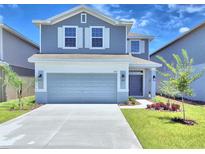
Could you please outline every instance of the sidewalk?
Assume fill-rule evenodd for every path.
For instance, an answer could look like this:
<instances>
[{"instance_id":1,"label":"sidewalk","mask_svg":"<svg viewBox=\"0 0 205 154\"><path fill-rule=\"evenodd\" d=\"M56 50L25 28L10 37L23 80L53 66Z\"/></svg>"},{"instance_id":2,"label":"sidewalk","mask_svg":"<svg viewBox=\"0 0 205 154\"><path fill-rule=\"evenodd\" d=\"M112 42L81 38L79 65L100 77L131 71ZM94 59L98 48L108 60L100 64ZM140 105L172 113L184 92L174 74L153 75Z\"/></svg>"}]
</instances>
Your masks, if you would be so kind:
<instances>
[{"instance_id":1,"label":"sidewalk","mask_svg":"<svg viewBox=\"0 0 205 154\"><path fill-rule=\"evenodd\" d=\"M148 106L146 105L152 104L152 102L148 100L144 99L136 99L138 103L139 101L140 105L126 106L120 106L120 108L125 109L133 109L142 108L140 109L145 108Z\"/></svg>"}]
</instances>

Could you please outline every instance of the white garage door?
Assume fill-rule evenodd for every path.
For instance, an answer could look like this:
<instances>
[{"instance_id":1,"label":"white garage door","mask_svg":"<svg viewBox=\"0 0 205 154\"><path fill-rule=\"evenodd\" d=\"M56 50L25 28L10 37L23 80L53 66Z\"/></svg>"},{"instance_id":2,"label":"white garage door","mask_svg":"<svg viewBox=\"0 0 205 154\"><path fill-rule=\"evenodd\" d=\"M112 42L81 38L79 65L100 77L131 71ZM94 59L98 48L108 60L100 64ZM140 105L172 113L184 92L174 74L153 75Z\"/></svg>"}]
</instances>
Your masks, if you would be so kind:
<instances>
[{"instance_id":1,"label":"white garage door","mask_svg":"<svg viewBox=\"0 0 205 154\"><path fill-rule=\"evenodd\" d=\"M47 78L48 93L47 95L48 99L48 103L117 103L117 75L112 73L108 74L74 74L54 73L48 73Z\"/></svg>"}]
</instances>

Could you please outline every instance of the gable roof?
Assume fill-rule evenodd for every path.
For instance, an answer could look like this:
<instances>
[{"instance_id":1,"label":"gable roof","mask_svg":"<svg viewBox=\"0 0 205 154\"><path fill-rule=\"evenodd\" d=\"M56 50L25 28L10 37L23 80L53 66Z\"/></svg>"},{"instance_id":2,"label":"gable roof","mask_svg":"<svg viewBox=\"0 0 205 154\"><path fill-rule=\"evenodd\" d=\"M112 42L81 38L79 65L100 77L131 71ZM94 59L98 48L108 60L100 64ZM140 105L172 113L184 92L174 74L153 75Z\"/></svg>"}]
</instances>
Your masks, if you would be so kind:
<instances>
[{"instance_id":1,"label":"gable roof","mask_svg":"<svg viewBox=\"0 0 205 154\"><path fill-rule=\"evenodd\" d=\"M131 33L128 33L128 38L132 38L141 39L149 39L150 41L154 39L154 36L142 34L136 33L129 32Z\"/></svg>"},{"instance_id":2,"label":"gable roof","mask_svg":"<svg viewBox=\"0 0 205 154\"><path fill-rule=\"evenodd\" d=\"M133 24L133 21L128 21L118 20L108 16L101 12L92 8L88 7L84 5L80 5L78 6L73 8L69 10L57 15L52 17L45 20L33 20L32 22L37 25L43 24L44 25L50 25L54 24L71 17L79 13L84 12L85 12L92 15L105 21L113 25L124 25L129 27L130 29Z\"/></svg>"},{"instance_id":3,"label":"gable roof","mask_svg":"<svg viewBox=\"0 0 205 154\"><path fill-rule=\"evenodd\" d=\"M21 34L12 28L5 24L1 23L0 24L0 28L2 28L14 35L19 38L33 46L37 48L38 50L39 48L39 46L31 40Z\"/></svg>"},{"instance_id":4,"label":"gable roof","mask_svg":"<svg viewBox=\"0 0 205 154\"><path fill-rule=\"evenodd\" d=\"M151 54L149 55L152 56L156 54L162 50L163 49L171 45L181 39L185 37L189 34L197 30L201 27L205 26L205 21L201 23L194 27L188 31L180 35L173 40L163 46L155 51Z\"/></svg>"}]
</instances>

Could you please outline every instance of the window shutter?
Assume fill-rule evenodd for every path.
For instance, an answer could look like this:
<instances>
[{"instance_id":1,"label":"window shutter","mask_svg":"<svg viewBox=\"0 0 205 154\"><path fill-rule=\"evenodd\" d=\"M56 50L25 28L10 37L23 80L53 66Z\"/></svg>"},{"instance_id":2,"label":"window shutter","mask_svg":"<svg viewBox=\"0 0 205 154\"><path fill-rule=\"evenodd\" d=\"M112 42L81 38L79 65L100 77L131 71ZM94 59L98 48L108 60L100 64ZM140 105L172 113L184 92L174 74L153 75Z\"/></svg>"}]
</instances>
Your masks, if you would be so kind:
<instances>
[{"instance_id":1,"label":"window shutter","mask_svg":"<svg viewBox=\"0 0 205 154\"><path fill-rule=\"evenodd\" d=\"M131 40L127 40L127 49L128 53L131 53Z\"/></svg>"},{"instance_id":2,"label":"window shutter","mask_svg":"<svg viewBox=\"0 0 205 154\"><path fill-rule=\"evenodd\" d=\"M145 51L145 41L141 40L140 40L139 44L140 42L140 53L144 53Z\"/></svg>"},{"instance_id":3,"label":"window shutter","mask_svg":"<svg viewBox=\"0 0 205 154\"><path fill-rule=\"evenodd\" d=\"M104 41L104 48L110 48L110 28L104 28L104 36L103 39L104 37L103 43Z\"/></svg>"},{"instance_id":4,"label":"window shutter","mask_svg":"<svg viewBox=\"0 0 205 154\"><path fill-rule=\"evenodd\" d=\"M63 48L63 28L62 27L58 27L58 48Z\"/></svg>"},{"instance_id":5,"label":"window shutter","mask_svg":"<svg viewBox=\"0 0 205 154\"><path fill-rule=\"evenodd\" d=\"M77 48L83 48L83 28L79 27L81 28L77 28Z\"/></svg>"},{"instance_id":6,"label":"window shutter","mask_svg":"<svg viewBox=\"0 0 205 154\"><path fill-rule=\"evenodd\" d=\"M85 42L85 48L90 48L91 46L91 37L90 28L86 27L85 30L85 38L84 36Z\"/></svg>"}]
</instances>

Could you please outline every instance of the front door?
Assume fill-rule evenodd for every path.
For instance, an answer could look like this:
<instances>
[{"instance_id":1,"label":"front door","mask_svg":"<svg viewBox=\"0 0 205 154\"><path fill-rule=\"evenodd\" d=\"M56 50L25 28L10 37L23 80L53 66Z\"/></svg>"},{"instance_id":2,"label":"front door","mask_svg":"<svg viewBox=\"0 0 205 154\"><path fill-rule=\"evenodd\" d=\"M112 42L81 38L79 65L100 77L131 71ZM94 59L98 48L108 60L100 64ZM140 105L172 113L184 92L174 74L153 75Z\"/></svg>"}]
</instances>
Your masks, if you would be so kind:
<instances>
[{"instance_id":1,"label":"front door","mask_svg":"<svg viewBox=\"0 0 205 154\"><path fill-rule=\"evenodd\" d=\"M143 71L132 71L134 72L130 72L129 77L129 96L143 96Z\"/></svg>"}]
</instances>

